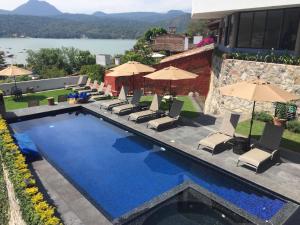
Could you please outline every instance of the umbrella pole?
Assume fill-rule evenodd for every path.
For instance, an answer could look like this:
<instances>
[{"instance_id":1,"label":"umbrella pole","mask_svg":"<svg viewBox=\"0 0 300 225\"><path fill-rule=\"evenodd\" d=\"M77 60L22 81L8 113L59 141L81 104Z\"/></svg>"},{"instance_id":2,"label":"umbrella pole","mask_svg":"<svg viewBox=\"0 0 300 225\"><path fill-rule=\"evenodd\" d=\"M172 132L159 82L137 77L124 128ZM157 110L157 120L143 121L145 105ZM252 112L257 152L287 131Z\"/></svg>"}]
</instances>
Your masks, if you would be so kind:
<instances>
[{"instance_id":1,"label":"umbrella pole","mask_svg":"<svg viewBox=\"0 0 300 225\"><path fill-rule=\"evenodd\" d=\"M15 89L16 90L17 89L16 76L14 76Z\"/></svg>"},{"instance_id":2,"label":"umbrella pole","mask_svg":"<svg viewBox=\"0 0 300 225\"><path fill-rule=\"evenodd\" d=\"M169 90L170 94L169 105L169 113L171 109L171 100L172 94L171 93L172 89L171 91L172 87L172 80L170 80L170 86Z\"/></svg>"},{"instance_id":3,"label":"umbrella pole","mask_svg":"<svg viewBox=\"0 0 300 225\"><path fill-rule=\"evenodd\" d=\"M249 141L248 139L249 143L249 149L251 145L252 127L253 129L254 117L255 110L256 102L255 100L253 104L252 115L250 125L249 138L248 136Z\"/></svg>"}]
</instances>

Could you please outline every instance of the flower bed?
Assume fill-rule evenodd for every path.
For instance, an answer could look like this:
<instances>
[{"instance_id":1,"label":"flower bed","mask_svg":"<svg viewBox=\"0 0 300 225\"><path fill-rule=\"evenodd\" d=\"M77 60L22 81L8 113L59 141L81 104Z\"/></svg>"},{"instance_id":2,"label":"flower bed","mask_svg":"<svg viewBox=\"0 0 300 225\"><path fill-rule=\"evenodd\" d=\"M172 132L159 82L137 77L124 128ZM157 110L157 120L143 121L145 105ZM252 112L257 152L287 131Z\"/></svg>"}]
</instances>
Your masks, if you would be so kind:
<instances>
[{"instance_id":1,"label":"flower bed","mask_svg":"<svg viewBox=\"0 0 300 225\"><path fill-rule=\"evenodd\" d=\"M8 223L8 213L9 207L7 191L6 184L4 178L3 170L2 165L2 161L0 156L0 224L3 225L7 225Z\"/></svg>"},{"instance_id":2,"label":"flower bed","mask_svg":"<svg viewBox=\"0 0 300 225\"><path fill-rule=\"evenodd\" d=\"M55 208L47 203L42 195L36 186L36 182L27 165L25 161L25 157L21 153L18 147L15 143L10 133L7 125L5 120L0 119L0 143L1 149L0 153L2 157L3 163L6 169L8 170L9 178L13 184L16 196L19 202L19 203L24 221L29 225L55 225L62 224L59 218L55 217Z\"/></svg>"}]
</instances>

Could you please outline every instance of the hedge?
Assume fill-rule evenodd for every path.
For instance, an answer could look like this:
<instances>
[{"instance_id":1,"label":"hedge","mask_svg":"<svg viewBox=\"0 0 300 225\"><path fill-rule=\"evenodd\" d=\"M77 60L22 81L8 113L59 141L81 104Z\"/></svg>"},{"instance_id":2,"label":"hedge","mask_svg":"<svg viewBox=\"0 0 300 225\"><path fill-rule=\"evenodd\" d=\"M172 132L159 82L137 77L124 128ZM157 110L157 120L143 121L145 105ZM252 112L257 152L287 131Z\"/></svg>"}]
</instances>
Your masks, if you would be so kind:
<instances>
[{"instance_id":1,"label":"hedge","mask_svg":"<svg viewBox=\"0 0 300 225\"><path fill-rule=\"evenodd\" d=\"M9 220L9 215L8 210L9 212L9 207L7 191L6 184L4 178L3 170L2 165L2 161L0 156L0 224L3 225L7 225Z\"/></svg>"},{"instance_id":2,"label":"hedge","mask_svg":"<svg viewBox=\"0 0 300 225\"><path fill-rule=\"evenodd\" d=\"M19 203L23 219L29 225L58 225L62 224L61 220L55 216L55 208L46 202L42 193L41 193L36 185L36 182L31 172L28 168L25 158L20 151L18 146L14 142L7 125L5 119L0 119L0 143L1 149L0 153L2 157L3 162L8 171L9 177L14 187L14 190Z\"/></svg>"}]
</instances>

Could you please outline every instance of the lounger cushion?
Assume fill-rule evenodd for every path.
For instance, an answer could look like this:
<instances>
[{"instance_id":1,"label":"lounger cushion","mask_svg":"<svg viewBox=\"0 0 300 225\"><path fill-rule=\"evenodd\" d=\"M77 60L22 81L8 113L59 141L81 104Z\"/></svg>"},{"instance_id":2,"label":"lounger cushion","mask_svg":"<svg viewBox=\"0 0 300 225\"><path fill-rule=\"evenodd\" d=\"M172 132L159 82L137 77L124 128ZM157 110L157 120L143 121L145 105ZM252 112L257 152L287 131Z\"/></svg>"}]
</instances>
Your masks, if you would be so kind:
<instances>
[{"instance_id":1,"label":"lounger cushion","mask_svg":"<svg viewBox=\"0 0 300 225\"><path fill-rule=\"evenodd\" d=\"M156 114L156 112L151 110L146 110L144 111L138 112L130 114L129 119L135 121L142 117L144 117L151 116Z\"/></svg>"},{"instance_id":2,"label":"lounger cushion","mask_svg":"<svg viewBox=\"0 0 300 225\"><path fill-rule=\"evenodd\" d=\"M224 143L232 139L232 137L221 133L215 133L203 139L199 142L199 145L201 145L213 150L217 145Z\"/></svg>"},{"instance_id":3,"label":"lounger cushion","mask_svg":"<svg viewBox=\"0 0 300 225\"><path fill-rule=\"evenodd\" d=\"M125 102L124 101L119 99L113 99L115 100L111 100L101 103L101 106L104 108L108 108L114 105L120 104Z\"/></svg>"},{"instance_id":4,"label":"lounger cushion","mask_svg":"<svg viewBox=\"0 0 300 225\"><path fill-rule=\"evenodd\" d=\"M107 99L109 96L107 95L93 95L91 98L91 99L96 101L99 100Z\"/></svg>"},{"instance_id":5,"label":"lounger cushion","mask_svg":"<svg viewBox=\"0 0 300 225\"><path fill-rule=\"evenodd\" d=\"M90 93L91 91L91 89L87 89L89 90L79 90L78 92L79 94L84 93Z\"/></svg>"},{"instance_id":6,"label":"lounger cushion","mask_svg":"<svg viewBox=\"0 0 300 225\"><path fill-rule=\"evenodd\" d=\"M150 121L148 123L148 127L155 128L157 129L159 126L170 124L175 122L177 120L175 119L167 116L165 117L164 117Z\"/></svg>"},{"instance_id":7,"label":"lounger cushion","mask_svg":"<svg viewBox=\"0 0 300 225\"><path fill-rule=\"evenodd\" d=\"M115 107L112 109L113 113L119 114L120 113L123 111L130 110L134 108L136 106L132 104L125 104L127 105L123 105Z\"/></svg>"},{"instance_id":8,"label":"lounger cushion","mask_svg":"<svg viewBox=\"0 0 300 225\"><path fill-rule=\"evenodd\" d=\"M271 157L271 153L268 152L257 148L255 148L247 152L239 157L239 161L250 164L256 167L257 167L263 162Z\"/></svg>"}]
</instances>

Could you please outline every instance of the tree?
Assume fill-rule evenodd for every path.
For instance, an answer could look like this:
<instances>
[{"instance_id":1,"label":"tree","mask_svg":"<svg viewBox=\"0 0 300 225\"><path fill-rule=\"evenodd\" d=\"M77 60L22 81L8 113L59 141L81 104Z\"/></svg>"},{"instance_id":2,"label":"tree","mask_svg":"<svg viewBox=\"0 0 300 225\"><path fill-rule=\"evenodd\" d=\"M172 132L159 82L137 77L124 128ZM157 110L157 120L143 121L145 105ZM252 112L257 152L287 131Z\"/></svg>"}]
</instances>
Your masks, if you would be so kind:
<instances>
[{"instance_id":1,"label":"tree","mask_svg":"<svg viewBox=\"0 0 300 225\"><path fill-rule=\"evenodd\" d=\"M167 30L163 29L165 28L157 27L153 27L155 28L152 28L145 32L144 37L144 38L147 42L151 42L154 38L160 35L166 34L168 33Z\"/></svg>"},{"instance_id":2,"label":"tree","mask_svg":"<svg viewBox=\"0 0 300 225\"><path fill-rule=\"evenodd\" d=\"M102 82L104 77L105 72L105 68L100 65L93 64L95 65L85 65L81 67L80 74L88 75L88 77L92 80L97 80L98 82Z\"/></svg>"},{"instance_id":3,"label":"tree","mask_svg":"<svg viewBox=\"0 0 300 225\"><path fill-rule=\"evenodd\" d=\"M207 26L207 21L205 20L191 20L188 26L187 31L189 35L190 36L201 35L206 36L209 31L208 27Z\"/></svg>"},{"instance_id":4,"label":"tree","mask_svg":"<svg viewBox=\"0 0 300 225\"><path fill-rule=\"evenodd\" d=\"M144 64L151 65L156 64L156 59L152 58L152 54L153 52L151 48L151 43L152 39L159 35L167 33L165 29L158 27L154 28L152 28L147 31L141 38L140 37L132 50L128 51L126 51L124 56L121 57L121 63L125 63L129 61L136 61Z\"/></svg>"},{"instance_id":5,"label":"tree","mask_svg":"<svg viewBox=\"0 0 300 225\"><path fill-rule=\"evenodd\" d=\"M5 64L4 53L3 51L0 51L0 65L1 65Z\"/></svg>"},{"instance_id":6,"label":"tree","mask_svg":"<svg viewBox=\"0 0 300 225\"><path fill-rule=\"evenodd\" d=\"M54 71L58 72L58 75L61 76L69 75L80 71L81 67L84 65L91 65L96 63L95 56L88 51L82 51L78 49L72 48L64 48L60 49L56 48L51 49L49 48L45 48L38 51L34 51L30 50L28 52L27 62L34 72L40 75L44 78L47 78L47 74L50 77L54 77Z\"/></svg>"}]
</instances>

